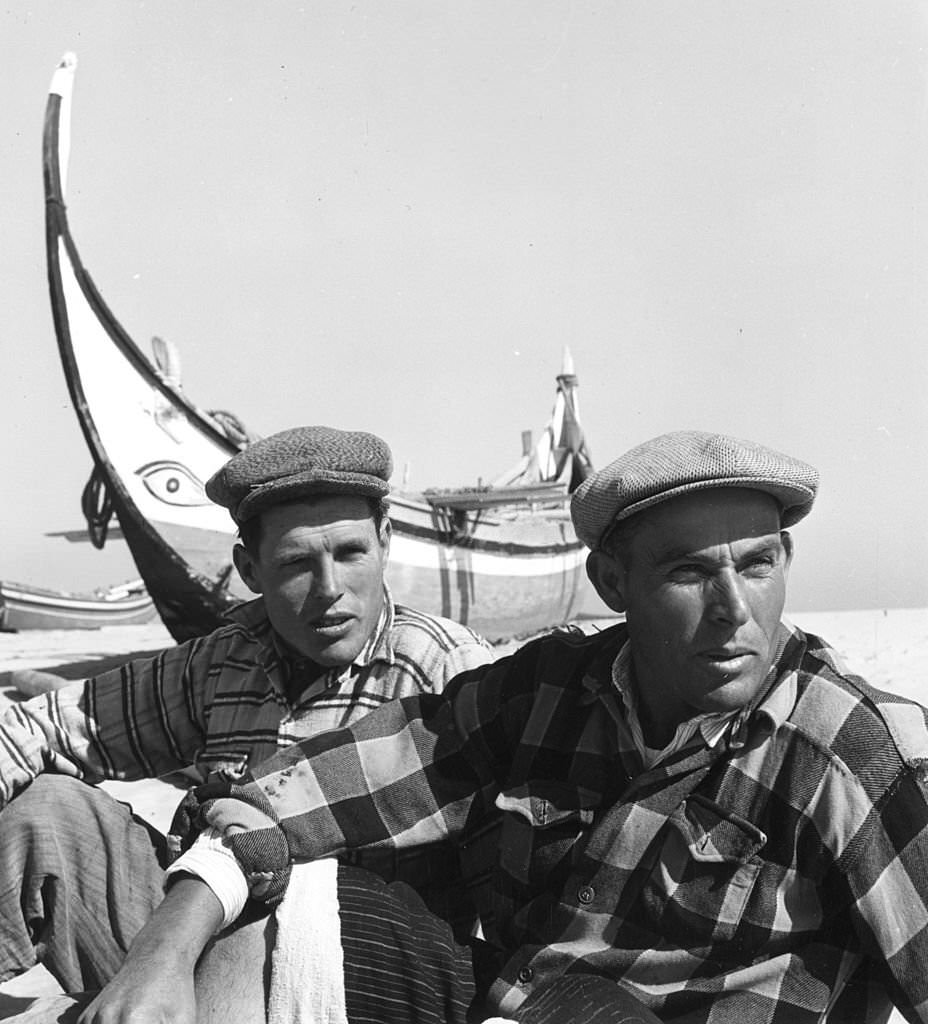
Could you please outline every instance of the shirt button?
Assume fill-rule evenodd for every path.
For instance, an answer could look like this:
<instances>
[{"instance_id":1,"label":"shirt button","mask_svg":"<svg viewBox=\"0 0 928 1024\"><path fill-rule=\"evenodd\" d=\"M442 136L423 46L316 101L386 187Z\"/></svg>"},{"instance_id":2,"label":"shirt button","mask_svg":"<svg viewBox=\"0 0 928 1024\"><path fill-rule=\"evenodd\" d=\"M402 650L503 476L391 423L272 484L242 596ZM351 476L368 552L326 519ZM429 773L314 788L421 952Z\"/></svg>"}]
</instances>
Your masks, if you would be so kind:
<instances>
[{"instance_id":1,"label":"shirt button","mask_svg":"<svg viewBox=\"0 0 928 1024\"><path fill-rule=\"evenodd\" d=\"M517 977L519 982L524 984L530 982L534 976L534 971L532 967L528 966L524 966L519 969Z\"/></svg>"},{"instance_id":2,"label":"shirt button","mask_svg":"<svg viewBox=\"0 0 928 1024\"><path fill-rule=\"evenodd\" d=\"M595 897L595 890L589 886L584 886L577 892L579 902L585 905L588 905L592 903Z\"/></svg>"}]
</instances>

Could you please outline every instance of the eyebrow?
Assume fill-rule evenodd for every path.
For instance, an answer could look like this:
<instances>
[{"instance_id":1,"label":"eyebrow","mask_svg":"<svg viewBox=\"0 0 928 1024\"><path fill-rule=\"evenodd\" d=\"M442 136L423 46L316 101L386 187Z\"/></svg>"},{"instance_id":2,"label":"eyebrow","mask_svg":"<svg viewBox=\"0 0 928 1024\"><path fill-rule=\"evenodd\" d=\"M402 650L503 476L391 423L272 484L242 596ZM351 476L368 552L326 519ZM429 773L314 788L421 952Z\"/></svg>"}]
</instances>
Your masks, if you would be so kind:
<instances>
[{"instance_id":1,"label":"eyebrow","mask_svg":"<svg viewBox=\"0 0 928 1024\"><path fill-rule=\"evenodd\" d=\"M712 558L683 547L675 547L667 550L656 559L655 564L661 566L674 562L685 561L703 564L713 562ZM738 552L737 561L742 561L746 558L767 552L773 552L779 549L779 533L773 537L755 539L751 546L742 552Z\"/></svg>"}]
</instances>

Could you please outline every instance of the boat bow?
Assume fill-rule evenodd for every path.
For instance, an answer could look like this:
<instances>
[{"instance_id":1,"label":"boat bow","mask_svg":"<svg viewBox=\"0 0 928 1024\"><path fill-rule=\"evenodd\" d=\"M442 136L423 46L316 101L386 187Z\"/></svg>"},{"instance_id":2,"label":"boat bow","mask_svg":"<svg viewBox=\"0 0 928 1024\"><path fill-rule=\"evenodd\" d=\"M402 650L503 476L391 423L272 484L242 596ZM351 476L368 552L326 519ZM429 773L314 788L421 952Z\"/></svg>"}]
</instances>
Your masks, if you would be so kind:
<instances>
[{"instance_id":1,"label":"boat bow","mask_svg":"<svg viewBox=\"0 0 928 1024\"><path fill-rule=\"evenodd\" d=\"M231 606L250 595L231 566L234 528L225 510L208 501L203 484L248 438L246 432L221 429L229 414L209 415L190 402L180 386L179 357L160 340L155 346L156 366L141 352L106 305L81 260L70 231L64 195L70 147L70 109L76 60L68 54L55 72L46 108L43 150L49 287L59 351L72 402L94 463L94 486L84 502L99 530L111 504L144 583L168 629L178 641L215 629ZM584 572L585 551L575 535L566 509L570 490L590 465L576 405L576 376L565 361L551 423L520 469L490 488L463 488L455 492L395 493L391 496L392 541L388 577L396 601L464 622L493 640L526 634L569 621L590 591Z\"/></svg>"}]
</instances>

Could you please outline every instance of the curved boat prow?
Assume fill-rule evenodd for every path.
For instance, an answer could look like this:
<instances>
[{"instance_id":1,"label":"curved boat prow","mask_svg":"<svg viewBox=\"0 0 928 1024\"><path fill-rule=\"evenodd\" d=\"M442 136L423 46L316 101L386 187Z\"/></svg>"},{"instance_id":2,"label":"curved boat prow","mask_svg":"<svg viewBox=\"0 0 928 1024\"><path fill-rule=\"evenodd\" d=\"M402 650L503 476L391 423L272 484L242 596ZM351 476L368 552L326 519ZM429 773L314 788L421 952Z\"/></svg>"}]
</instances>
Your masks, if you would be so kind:
<instances>
[{"instance_id":1,"label":"curved boat prow","mask_svg":"<svg viewBox=\"0 0 928 1024\"><path fill-rule=\"evenodd\" d=\"M66 53L53 74L46 107L43 143L48 279L58 347L71 399L95 466L95 476L101 479L141 575L167 627L178 640L215 629L225 609L249 595L231 567L233 525L225 512L206 499L202 483L238 449L214 421L195 407L169 379L160 374L122 327L103 300L82 263L70 231L64 197L70 153L70 115L76 57Z\"/></svg>"},{"instance_id":2,"label":"curved boat prow","mask_svg":"<svg viewBox=\"0 0 928 1024\"><path fill-rule=\"evenodd\" d=\"M70 154L70 134L71 108L75 73L77 66L77 56L69 51L63 55L53 75L49 90L50 95L59 96L60 102L57 118L58 132L56 165L57 169L56 181L46 184L47 192L51 183L51 189L61 201L65 198L67 188L67 176Z\"/></svg>"},{"instance_id":3,"label":"curved boat prow","mask_svg":"<svg viewBox=\"0 0 928 1024\"><path fill-rule=\"evenodd\" d=\"M180 384L180 366L167 345L156 344L156 367L131 339L104 302L83 265L71 236L64 199L70 146L69 116L76 58L67 53L55 71L46 108L43 142L48 278L59 353L75 412L94 462L89 518L100 536L112 506L144 583L168 629L178 641L214 630L230 606L250 596L230 561L235 530L228 514L205 496L204 481L253 436L226 412L205 413L187 398ZM523 467L508 482L507 493L436 495L394 493L391 498L392 542L387 576L396 601L467 623L491 639L522 635L569 621L587 584L583 566L585 554L565 511L569 488L588 458L575 404L576 381L571 363L565 361L551 422L529 469Z\"/></svg>"}]
</instances>

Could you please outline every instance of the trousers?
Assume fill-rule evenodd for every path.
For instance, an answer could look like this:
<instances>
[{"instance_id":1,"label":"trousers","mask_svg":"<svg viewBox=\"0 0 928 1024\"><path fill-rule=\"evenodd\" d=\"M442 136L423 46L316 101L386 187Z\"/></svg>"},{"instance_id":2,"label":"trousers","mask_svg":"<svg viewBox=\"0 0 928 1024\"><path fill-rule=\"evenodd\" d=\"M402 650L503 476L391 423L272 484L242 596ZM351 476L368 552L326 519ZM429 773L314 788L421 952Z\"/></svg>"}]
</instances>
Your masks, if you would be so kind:
<instances>
[{"instance_id":1,"label":"trousers","mask_svg":"<svg viewBox=\"0 0 928 1024\"><path fill-rule=\"evenodd\" d=\"M132 941L163 897L164 853L162 837L123 805L101 790L66 776L41 775L0 813L0 982L42 963L67 993L98 991L116 974ZM484 1018L475 1004L474 951L457 942L448 923L432 915L416 892L403 883L387 883L362 869L342 865L337 874L347 1011L350 1024L457 1024ZM522 1007L517 1018L527 1024L659 1024L658 1019L626 992L602 978L566 977ZM84 1001L56 997L36 1004L24 1020L76 1020ZM65 1005L72 1012L57 1016Z\"/></svg>"},{"instance_id":2,"label":"trousers","mask_svg":"<svg viewBox=\"0 0 928 1024\"><path fill-rule=\"evenodd\" d=\"M344 965L345 1000L349 1024L466 1024L485 1020L486 1014L476 976L482 974L479 950L458 944L449 925L431 913L414 890L402 883L386 883L364 871L343 866L338 870L338 895ZM662 1024L657 1016L619 984L607 978L578 974L563 976L524 1003L514 1018L521 1024Z\"/></svg>"},{"instance_id":3,"label":"trousers","mask_svg":"<svg viewBox=\"0 0 928 1024\"><path fill-rule=\"evenodd\" d=\"M0 981L5 981L41 962L66 992L99 989L117 972L129 945L162 898L164 852L161 837L143 821L132 816L131 809L99 789L69 777L50 774L40 776L0 812Z\"/></svg>"}]
</instances>

